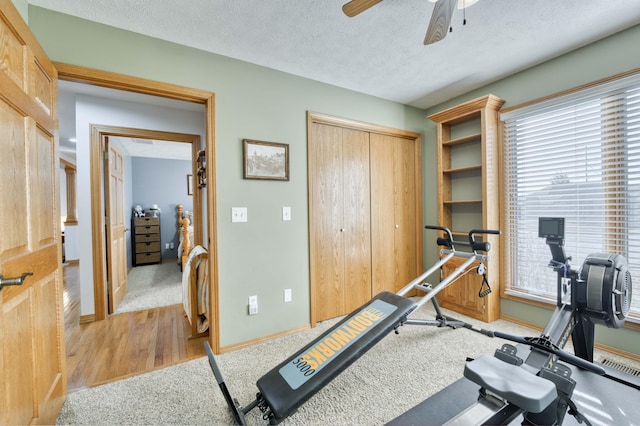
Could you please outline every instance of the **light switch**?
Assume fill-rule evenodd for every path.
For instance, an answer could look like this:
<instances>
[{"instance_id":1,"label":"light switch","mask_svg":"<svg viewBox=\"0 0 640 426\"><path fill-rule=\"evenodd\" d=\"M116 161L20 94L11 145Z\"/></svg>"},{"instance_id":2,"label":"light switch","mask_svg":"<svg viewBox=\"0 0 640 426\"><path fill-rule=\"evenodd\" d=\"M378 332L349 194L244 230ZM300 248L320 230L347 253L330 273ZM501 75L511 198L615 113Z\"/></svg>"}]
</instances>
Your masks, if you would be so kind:
<instances>
[{"instance_id":1,"label":"light switch","mask_svg":"<svg viewBox=\"0 0 640 426\"><path fill-rule=\"evenodd\" d=\"M232 210L232 222L246 222L248 221L247 216L247 208L245 207L233 207Z\"/></svg>"},{"instance_id":2,"label":"light switch","mask_svg":"<svg viewBox=\"0 0 640 426\"><path fill-rule=\"evenodd\" d=\"M255 296L250 296L248 301L249 303L249 315L254 315L258 313L258 300L257 295L253 295Z\"/></svg>"},{"instance_id":3,"label":"light switch","mask_svg":"<svg viewBox=\"0 0 640 426\"><path fill-rule=\"evenodd\" d=\"M282 210L282 220L285 221L290 221L291 219L291 207L283 207Z\"/></svg>"}]
</instances>

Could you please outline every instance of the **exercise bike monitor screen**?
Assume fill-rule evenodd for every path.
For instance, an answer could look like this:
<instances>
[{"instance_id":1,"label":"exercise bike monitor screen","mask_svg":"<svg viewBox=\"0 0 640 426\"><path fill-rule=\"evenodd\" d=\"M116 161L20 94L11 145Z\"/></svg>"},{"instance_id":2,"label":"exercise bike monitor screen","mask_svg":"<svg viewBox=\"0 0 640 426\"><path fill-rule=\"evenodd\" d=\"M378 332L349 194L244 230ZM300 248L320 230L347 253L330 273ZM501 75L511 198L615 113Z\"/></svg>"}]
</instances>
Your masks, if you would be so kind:
<instances>
[{"instance_id":1,"label":"exercise bike monitor screen","mask_svg":"<svg viewBox=\"0 0 640 426\"><path fill-rule=\"evenodd\" d=\"M556 240L560 240L564 239L564 218L558 218L541 217L539 220L539 237L549 239Z\"/></svg>"}]
</instances>

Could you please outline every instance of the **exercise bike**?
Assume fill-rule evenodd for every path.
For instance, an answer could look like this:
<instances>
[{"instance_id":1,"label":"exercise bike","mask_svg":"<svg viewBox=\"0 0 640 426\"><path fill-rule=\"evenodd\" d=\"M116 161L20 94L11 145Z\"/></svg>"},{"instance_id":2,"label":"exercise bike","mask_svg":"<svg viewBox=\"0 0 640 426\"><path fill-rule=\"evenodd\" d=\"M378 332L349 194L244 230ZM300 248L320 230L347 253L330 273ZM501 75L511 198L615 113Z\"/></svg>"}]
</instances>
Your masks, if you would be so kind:
<instances>
[{"instance_id":1,"label":"exercise bike","mask_svg":"<svg viewBox=\"0 0 640 426\"><path fill-rule=\"evenodd\" d=\"M539 218L539 237L544 238L551 251L552 258L549 264L557 274L557 305L553 314L540 336L534 337L519 337L496 331L493 336L516 342L517 346L505 344L491 356L486 355L467 362L464 371L464 377L392 421L388 424L416 424L420 423L458 425L493 424L532 424L558 425L572 422L591 424L590 420L603 424L631 424L640 418L640 378L593 362L594 326L600 324L610 328L618 328L622 326L630 309L632 290L631 279L626 259L619 255L597 253L587 256L580 270L572 269L564 250L564 218ZM562 350L571 336L575 355ZM574 417L566 417L567 412Z\"/></svg>"}]
</instances>

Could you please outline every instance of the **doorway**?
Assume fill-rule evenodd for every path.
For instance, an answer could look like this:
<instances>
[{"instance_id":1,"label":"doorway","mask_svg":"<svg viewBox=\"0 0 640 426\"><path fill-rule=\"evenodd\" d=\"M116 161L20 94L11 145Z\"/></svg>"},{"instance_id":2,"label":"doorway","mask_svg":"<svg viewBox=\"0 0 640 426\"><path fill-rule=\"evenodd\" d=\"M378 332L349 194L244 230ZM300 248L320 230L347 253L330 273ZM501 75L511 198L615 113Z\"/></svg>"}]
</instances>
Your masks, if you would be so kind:
<instances>
[{"instance_id":1,"label":"doorway","mask_svg":"<svg viewBox=\"0 0 640 426\"><path fill-rule=\"evenodd\" d=\"M213 93L149 80L60 63L56 63L60 80L70 81L136 93L202 104L205 109L205 139L203 148L207 157L207 164L215 165L214 114L215 97ZM216 231L216 211L215 174L210 166L205 172L207 186L201 189L202 202L206 204L206 209L200 204L199 226L201 231L195 242L202 243L205 239L210 253L208 260L209 275L211 326L209 341L215 352L219 352L217 258L216 239L208 236ZM95 303L93 320L101 320L107 317L107 301L105 295L106 282L105 261L105 237L99 222L93 221L92 225L93 249L92 253ZM91 163L92 177L100 168L100 155L96 156L91 154ZM97 212L103 211L104 207L102 197L94 197L98 199ZM99 140L101 128L97 127L92 132L92 140L96 136ZM91 193L101 194L99 183L97 187L92 186ZM202 229L206 229L206 237Z\"/></svg>"},{"instance_id":2,"label":"doorway","mask_svg":"<svg viewBox=\"0 0 640 426\"><path fill-rule=\"evenodd\" d=\"M200 149L200 136L193 134L177 133L152 130L128 128L112 126L103 126L91 125L90 147L92 162L91 166L92 194L104 193L103 205L99 197L92 197L92 224L100 223L107 249L100 269L106 272L106 281L108 285L101 288L101 297L107 301L108 315L116 312L117 306L127 292L127 283L118 283L119 271L127 271L127 258L112 254L111 250L112 244L111 228L115 226L117 222L114 218L119 214L108 214L110 220L102 226L104 220L102 212L111 212L115 208L123 210L117 213L125 216L126 226L131 233L130 241L128 245L134 253L134 226L129 227L126 209L122 200L113 200L112 193L108 188L113 180L106 177L110 172L105 164L112 160L111 155L103 161L99 161L106 149L107 141L114 142L120 140L132 139L140 142L145 141L150 143L153 141L155 145L143 145L157 151L168 145L182 144L189 145L191 166L190 171L191 176L195 175L197 153ZM201 218L202 206L201 191L192 191L193 203L192 211L193 215L194 245L202 244L202 222ZM169 223L169 229L176 222L166 219L173 218L173 212L165 211L158 220L164 222L165 228ZM162 263L161 247L158 241L158 257ZM180 180L180 184L186 188L187 180ZM165 182L164 187L169 188L173 182ZM119 295L117 290L121 288L123 294ZM95 166L99 169L99 173L95 173ZM175 198L181 202L185 198ZM94 157L99 160L94 162ZM95 188L101 189L96 192Z\"/></svg>"}]
</instances>

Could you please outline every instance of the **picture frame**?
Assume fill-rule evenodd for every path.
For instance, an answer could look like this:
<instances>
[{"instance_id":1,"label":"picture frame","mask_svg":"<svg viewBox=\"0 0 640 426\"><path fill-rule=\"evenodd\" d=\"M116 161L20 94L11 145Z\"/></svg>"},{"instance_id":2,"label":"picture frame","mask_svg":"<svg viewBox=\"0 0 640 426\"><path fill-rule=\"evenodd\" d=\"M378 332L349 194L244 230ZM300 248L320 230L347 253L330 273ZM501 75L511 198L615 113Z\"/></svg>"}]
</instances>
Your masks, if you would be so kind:
<instances>
[{"instance_id":1,"label":"picture frame","mask_svg":"<svg viewBox=\"0 0 640 426\"><path fill-rule=\"evenodd\" d=\"M244 161L243 165L244 175L244 179L281 180L289 181L289 144L243 139L243 153Z\"/></svg>"},{"instance_id":2,"label":"picture frame","mask_svg":"<svg viewBox=\"0 0 640 426\"><path fill-rule=\"evenodd\" d=\"M193 178L192 174L187 174L187 195L193 195Z\"/></svg>"}]
</instances>

